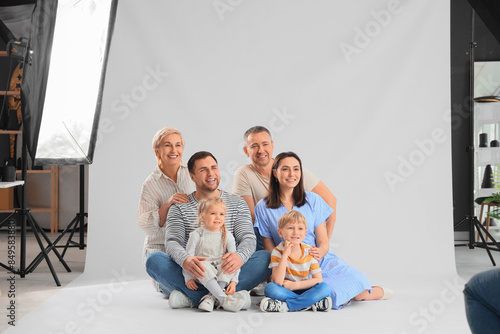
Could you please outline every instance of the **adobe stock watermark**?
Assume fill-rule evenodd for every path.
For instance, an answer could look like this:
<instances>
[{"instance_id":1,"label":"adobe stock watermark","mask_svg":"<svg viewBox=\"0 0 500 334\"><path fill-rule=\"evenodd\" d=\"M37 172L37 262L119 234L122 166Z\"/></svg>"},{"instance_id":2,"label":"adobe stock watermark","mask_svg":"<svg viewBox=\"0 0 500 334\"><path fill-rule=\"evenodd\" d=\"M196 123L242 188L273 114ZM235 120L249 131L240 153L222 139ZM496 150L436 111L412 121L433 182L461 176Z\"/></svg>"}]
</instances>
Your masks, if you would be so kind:
<instances>
[{"instance_id":1,"label":"adobe stock watermark","mask_svg":"<svg viewBox=\"0 0 500 334\"><path fill-rule=\"evenodd\" d=\"M108 284L99 289L96 293L89 295L84 301L79 303L76 307L76 313L79 319L75 321L71 321L66 323L63 330L55 333L51 332L51 334L78 334L82 333L82 327L92 322L98 315L100 313L105 310L107 306L111 304L115 298L116 294L121 293L126 288L129 283L127 282L135 278L128 276L123 268L121 273L115 270L111 272L114 277L109 280Z\"/></svg>"},{"instance_id":2,"label":"adobe stock watermark","mask_svg":"<svg viewBox=\"0 0 500 334\"><path fill-rule=\"evenodd\" d=\"M214 0L212 3L213 7L221 21L224 21L225 17L227 14L232 12L244 2L244 0Z\"/></svg>"},{"instance_id":3,"label":"adobe stock watermark","mask_svg":"<svg viewBox=\"0 0 500 334\"><path fill-rule=\"evenodd\" d=\"M287 106L283 106L281 109L273 108L271 112L271 116L266 127L272 134L276 134L281 132L285 130L287 126L291 125L292 120L296 118L298 115L289 112ZM231 183L231 181L235 172L241 165L238 161L233 159L226 163L224 170L220 170L221 179L220 183L220 187L223 188L228 187ZM237 152L242 155L246 157L243 151L243 147L245 146L245 142L242 140L237 146Z\"/></svg>"},{"instance_id":4,"label":"adobe stock watermark","mask_svg":"<svg viewBox=\"0 0 500 334\"><path fill-rule=\"evenodd\" d=\"M352 62L352 57L359 54L370 45L372 41L382 33L383 29L387 27L392 22L393 16L401 14L403 8L399 0L390 0L387 4L386 9L377 10L371 10L370 13L372 20L366 22L363 27L357 26L354 27L354 35L352 43L341 42L339 46L348 64Z\"/></svg>"},{"instance_id":5,"label":"adobe stock watermark","mask_svg":"<svg viewBox=\"0 0 500 334\"><path fill-rule=\"evenodd\" d=\"M406 155L399 155L397 165L394 171L385 171L384 177L388 186L393 193L399 183L403 183L416 172L417 168L423 165L436 151L439 145L446 142L449 138L444 129L446 127L439 127L433 129L428 137L423 139L418 139L414 141L416 148ZM442 118L446 126L451 126L451 130L456 130L464 124L464 120L470 119L470 111L468 108L471 97L469 96L464 99L463 104L454 104L451 109L446 109ZM470 126L466 121L465 125Z\"/></svg>"},{"instance_id":6,"label":"adobe stock watermark","mask_svg":"<svg viewBox=\"0 0 500 334\"><path fill-rule=\"evenodd\" d=\"M267 312L259 312L257 313L250 313L245 317L238 315L236 328L231 329L231 331L224 331L223 334L244 334L263 333L261 328L264 324L266 319L267 318L274 314Z\"/></svg>"},{"instance_id":7,"label":"adobe stock watermark","mask_svg":"<svg viewBox=\"0 0 500 334\"><path fill-rule=\"evenodd\" d=\"M453 281L447 280L444 281L444 288L440 291L439 295L428 302L427 304L420 307L409 315L408 323L411 327L410 331L402 331L398 334L422 333L429 328L432 323L438 320L441 315L447 310L447 306L457 301L457 298L462 295L464 284L460 283L458 275L456 276Z\"/></svg>"}]
</instances>

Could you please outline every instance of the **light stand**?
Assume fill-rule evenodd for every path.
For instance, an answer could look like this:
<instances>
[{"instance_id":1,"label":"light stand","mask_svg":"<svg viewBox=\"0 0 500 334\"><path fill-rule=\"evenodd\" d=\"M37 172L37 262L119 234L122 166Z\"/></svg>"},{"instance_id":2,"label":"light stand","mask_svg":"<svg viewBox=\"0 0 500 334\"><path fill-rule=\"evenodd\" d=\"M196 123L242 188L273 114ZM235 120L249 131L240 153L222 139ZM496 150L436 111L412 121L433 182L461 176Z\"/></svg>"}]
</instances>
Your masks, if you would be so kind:
<instances>
[{"instance_id":1,"label":"light stand","mask_svg":"<svg viewBox=\"0 0 500 334\"><path fill-rule=\"evenodd\" d=\"M57 286L62 286L50 260L48 254L52 251L55 253L59 260L68 272L71 272L71 270L57 250L55 246L55 242L51 242L47 235L32 216L30 211L27 207L27 144L23 137L22 154L22 178L24 182L22 186L22 191L21 208L17 209L0 223L0 227L2 227L7 223L13 221L15 216L19 216L21 223L20 261L20 266L18 270L14 270L13 266L8 266L0 262L0 266L15 274L19 274L22 279L23 278L34 270L42 260L45 260L52 274ZM40 252L36 258L26 267L26 228L28 223L30 226L40 248ZM39 235L41 235L47 244L45 247Z\"/></svg>"},{"instance_id":2,"label":"light stand","mask_svg":"<svg viewBox=\"0 0 500 334\"><path fill-rule=\"evenodd\" d=\"M80 165L80 175L79 194L80 206L79 211L76 215L74 219L70 222L64 231L62 232L60 237L64 236L64 234L71 230L68 240L64 246L56 246L64 249L62 253L63 258L69 246L70 247L77 247L82 251L86 246L84 239L85 227L85 217L89 218L88 215L85 211L85 200L84 196L85 180L85 174L84 165ZM79 232L79 242L72 241L73 235L78 230ZM59 238L56 240L59 241Z\"/></svg>"},{"instance_id":3,"label":"light stand","mask_svg":"<svg viewBox=\"0 0 500 334\"><path fill-rule=\"evenodd\" d=\"M475 29L475 12L472 8L471 40L469 52L469 90L470 130L470 136L469 145L466 149L466 151L472 154L471 163L471 174L469 178L472 195L469 199L471 214L464 217L461 221L454 225L454 230L456 228L466 221L469 222L469 239L467 244L458 244L454 246L469 246L469 250L475 247L486 249L488 255L493 265L496 266L490 250L500 251L500 246L487 230L478 220L474 213L475 209L474 205L473 194L475 186L474 182L475 160L475 148L474 144L475 132L474 123L475 117L474 94L474 72L475 50L477 46L474 35ZM474 230L475 228L481 239L481 243L476 242L474 236ZM487 243L482 232L484 232L492 241L492 243ZM495 244L496 248L490 247L491 244Z\"/></svg>"}]
</instances>

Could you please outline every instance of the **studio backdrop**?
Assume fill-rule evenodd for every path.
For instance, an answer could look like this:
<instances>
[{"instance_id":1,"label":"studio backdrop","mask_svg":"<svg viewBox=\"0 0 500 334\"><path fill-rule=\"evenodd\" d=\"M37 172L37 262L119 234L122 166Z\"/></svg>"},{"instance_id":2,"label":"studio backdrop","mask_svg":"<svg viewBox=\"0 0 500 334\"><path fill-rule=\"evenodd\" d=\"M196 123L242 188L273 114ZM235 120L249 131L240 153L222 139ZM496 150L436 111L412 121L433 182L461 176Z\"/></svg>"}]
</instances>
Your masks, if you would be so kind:
<instances>
[{"instance_id":1,"label":"studio backdrop","mask_svg":"<svg viewBox=\"0 0 500 334\"><path fill-rule=\"evenodd\" d=\"M185 135L184 161L199 149L212 152L218 160L221 174L221 188L230 192L234 170L250 160L242 153L243 133L250 127L261 124L272 132L276 153L293 150L300 156L305 166L321 179L337 198L337 220L331 243L332 248L340 257L366 273L373 281L399 284L402 278L432 275L438 277L455 273L452 222L450 123L449 114L449 1L406 1L386 0L342 2L325 0L305 1L288 0L236 1L219 0L157 1L140 2L123 0L119 2L110 52L94 161L90 167L89 190L89 223L86 274L111 275L112 270L125 271L132 277L147 278L140 261L144 233L137 225L136 217L141 185L157 164L150 142L156 131L165 126L177 127Z\"/></svg>"}]
</instances>

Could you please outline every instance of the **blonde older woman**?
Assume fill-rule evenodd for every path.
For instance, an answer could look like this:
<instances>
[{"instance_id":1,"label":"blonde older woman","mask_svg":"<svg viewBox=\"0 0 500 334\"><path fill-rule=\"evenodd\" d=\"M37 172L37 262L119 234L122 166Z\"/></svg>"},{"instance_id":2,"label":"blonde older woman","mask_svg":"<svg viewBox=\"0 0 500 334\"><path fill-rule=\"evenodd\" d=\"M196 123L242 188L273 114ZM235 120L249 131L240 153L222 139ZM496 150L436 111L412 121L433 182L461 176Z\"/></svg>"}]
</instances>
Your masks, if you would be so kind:
<instances>
[{"instance_id":1,"label":"blonde older woman","mask_svg":"<svg viewBox=\"0 0 500 334\"><path fill-rule=\"evenodd\" d=\"M190 177L186 163L182 162L182 156L184 148L184 139L180 131L171 127L165 127L157 132L153 138L153 149L157 159L157 165L154 170L147 178L143 184L140 199L137 218L138 224L146 234L143 252L143 266L148 255L152 252L157 251L165 252L165 222L170 206L175 203L184 203L189 201L187 194L191 193L195 190L195 186ZM159 291L166 293L162 287L158 287Z\"/></svg>"}]
</instances>

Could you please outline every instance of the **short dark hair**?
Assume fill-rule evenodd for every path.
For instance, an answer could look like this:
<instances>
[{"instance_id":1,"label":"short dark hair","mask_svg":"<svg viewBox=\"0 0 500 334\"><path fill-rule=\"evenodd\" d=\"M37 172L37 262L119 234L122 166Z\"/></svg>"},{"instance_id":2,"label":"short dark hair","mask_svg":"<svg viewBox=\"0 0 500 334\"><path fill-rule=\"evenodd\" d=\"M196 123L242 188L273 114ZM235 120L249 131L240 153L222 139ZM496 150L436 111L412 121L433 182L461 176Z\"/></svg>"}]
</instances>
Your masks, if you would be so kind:
<instances>
[{"instance_id":1,"label":"short dark hair","mask_svg":"<svg viewBox=\"0 0 500 334\"><path fill-rule=\"evenodd\" d=\"M190 158L187 164L188 169L190 173L194 173L193 171L194 165L197 160L203 159L210 156L211 157L214 159L217 164L217 160L210 152L204 151L200 151L195 153L190 157Z\"/></svg>"},{"instance_id":2,"label":"short dark hair","mask_svg":"<svg viewBox=\"0 0 500 334\"><path fill-rule=\"evenodd\" d=\"M283 152L276 156L273 163L272 170L273 171L276 171L280 164L280 163L284 158L291 157L295 158L299 163L301 175L299 182L295 187L293 191L293 196L294 204L298 207L303 206L306 202L306 197L304 189L303 174L303 170L302 163L299 157L293 152ZM268 208L279 208L281 204L280 195L280 189L278 180L275 176L273 172L271 172L269 183L268 192L264 199Z\"/></svg>"},{"instance_id":3,"label":"short dark hair","mask_svg":"<svg viewBox=\"0 0 500 334\"><path fill-rule=\"evenodd\" d=\"M244 133L243 139L244 137L244 141L246 144L247 139L250 134L254 134L262 132L267 132L271 138L272 141L272 137L271 134L269 130L263 126L255 126L250 128Z\"/></svg>"}]
</instances>

